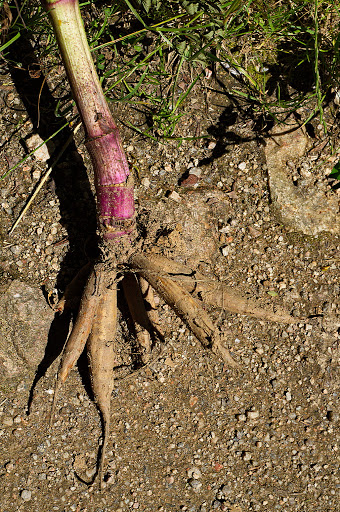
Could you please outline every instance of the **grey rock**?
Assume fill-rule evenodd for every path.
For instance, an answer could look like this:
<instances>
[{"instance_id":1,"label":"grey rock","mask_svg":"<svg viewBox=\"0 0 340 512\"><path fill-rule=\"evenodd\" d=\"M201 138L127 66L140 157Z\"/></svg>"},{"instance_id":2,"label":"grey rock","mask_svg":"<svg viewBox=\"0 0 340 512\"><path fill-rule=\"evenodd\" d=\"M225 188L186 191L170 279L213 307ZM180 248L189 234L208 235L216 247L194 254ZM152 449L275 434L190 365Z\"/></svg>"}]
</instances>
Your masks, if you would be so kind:
<instances>
[{"instance_id":1,"label":"grey rock","mask_svg":"<svg viewBox=\"0 0 340 512\"><path fill-rule=\"evenodd\" d=\"M316 235L321 232L340 233L338 197L334 194L326 197L324 190L320 190L313 184L303 180L295 185L290 177L291 172L286 163L305 155L307 147L307 137L304 129L298 127L294 121L277 127L272 131L272 138L268 139L265 151L269 178L269 185L273 210L279 221L292 230L301 232L308 235Z\"/></svg>"},{"instance_id":2,"label":"grey rock","mask_svg":"<svg viewBox=\"0 0 340 512\"><path fill-rule=\"evenodd\" d=\"M18 280L14 280L0 297L0 376L7 378L15 376L23 370L23 365L27 365L31 367L37 366L43 358L48 338L49 329L54 316L53 311L48 307L40 289L28 285Z\"/></svg>"}]
</instances>

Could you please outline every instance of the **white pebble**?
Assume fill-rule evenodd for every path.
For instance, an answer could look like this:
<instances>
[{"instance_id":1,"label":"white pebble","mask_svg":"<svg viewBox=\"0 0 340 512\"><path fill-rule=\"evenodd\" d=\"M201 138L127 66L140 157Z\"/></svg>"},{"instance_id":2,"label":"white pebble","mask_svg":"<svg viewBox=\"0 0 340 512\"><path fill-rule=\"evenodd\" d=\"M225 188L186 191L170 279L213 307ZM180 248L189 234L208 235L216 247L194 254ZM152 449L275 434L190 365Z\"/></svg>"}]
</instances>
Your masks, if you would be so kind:
<instances>
[{"instance_id":1,"label":"white pebble","mask_svg":"<svg viewBox=\"0 0 340 512\"><path fill-rule=\"evenodd\" d=\"M188 470L188 477L191 478L196 479L196 480L202 477L202 474L199 468L195 466Z\"/></svg>"},{"instance_id":2,"label":"white pebble","mask_svg":"<svg viewBox=\"0 0 340 512\"><path fill-rule=\"evenodd\" d=\"M236 414L235 416L238 421L242 422L246 421L246 416L243 414Z\"/></svg>"},{"instance_id":3,"label":"white pebble","mask_svg":"<svg viewBox=\"0 0 340 512\"><path fill-rule=\"evenodd\" d=\"M179 194L175 191L173 191L169 196L168 195L169 199L171 199L176 202L180 202L181 200L181 198Z\"/></svg>"},{"instance_id":4,"label":"white pebble","mask_svg":"<svg viewBox=\"0 0 340 512\"><path fill-rule=\"evenodd\" d=\"M247 411L247 413L246 414L248 419L253 420L258 418L259 416L259 411Z\"/></svg>"},{"instance_id":5,"label":"white pebble","mask_svg":"<svg viewBox=\"0 0 340 512\"><path fill-rule=\"evenodd\" d=\"M227 257L230 251L230 247L229 246L225 246L221 248L222 255L226 257L226 255Z\"/></svg>"},{"instance_id":6,"label":"white pebble","mask_svg":"<svg viewBox=\"0 0 340 512\"><path fill-rule=\"evenodd\" d=\"M21 492L21 498L25 501L29 501L31 500L32 492L30 490L26 490L26 489Z\"/></svg>"},{"instance_id":7,"label":"white pebble","mask_svg":"<svg viewBox=\"0 0 340 512\"><path fill-rule=\"evenodd\" d=\"M243 171L244 170L245 170L247 165L246 162L242 162L238 165L238 169Z\"/></svg>"},{"instance_id":8,"label":"white pebble","mask_svg":"<svg viewBox=\"0 0 340 512\"><path fill-rule=\"evenodd\" d=\"M41 173L39 169L35 169L32 174L33 179L35 180L39 180L39 179L41 175Z\"/></svg>"},{"instance_id":9,"label":"white pebble","mask_svg":"<svg viewBox=\"0 0 340 512\"><path fill-rule=\"evenodd\" d=\"M5 426L9 426L9 427L13 425L13 418L9 416L6 416L2 418L2 424Z\"/></svg>"},{"instance_id":10,"label":"white pebble","mask_svg":"<svg viewBox=\"0 0 340 512\"><path fill-rule=\"evenodd\" d=\"M30 138L26 140L26 145L29 151L31 152L34 150L36 150L34 154L35 158L40 161L45 162L50 159L50 155L47 146L43 141L43 139L37 134L33 134ZM38 148L39 146L39 149L35 149Z\"/></svg>"},{"instance_id":11,"label":"white pebble","mask_svg":"<svg viewBox=\"0 0 340 512\"><path fill-rule=\"evenodd\" d=\"M142 186L147 189L150 187L150 182L149 178L146 177L142 179L141 182Z\"/></svg>"},{"instance_id":12,"label":"white pebble","mask_svg":"<svg viewBox=\"0 0 340 512\"><path fill-rule=\"evenodd\" d=\"M168 163L164 165L164 169L167 173L171 174L172 172L172 166Z\"/></svg>"},{"instance_id":13,"label":"white pebble","mask_svg":"<svg viewBox=\"0 0 340 512\"><path fill-rule=\"evenodd\" d=\"M285 396L287 401L291 401L292 397L291 393L288 391L285 393Z\"/></svg>"}]
</instances>

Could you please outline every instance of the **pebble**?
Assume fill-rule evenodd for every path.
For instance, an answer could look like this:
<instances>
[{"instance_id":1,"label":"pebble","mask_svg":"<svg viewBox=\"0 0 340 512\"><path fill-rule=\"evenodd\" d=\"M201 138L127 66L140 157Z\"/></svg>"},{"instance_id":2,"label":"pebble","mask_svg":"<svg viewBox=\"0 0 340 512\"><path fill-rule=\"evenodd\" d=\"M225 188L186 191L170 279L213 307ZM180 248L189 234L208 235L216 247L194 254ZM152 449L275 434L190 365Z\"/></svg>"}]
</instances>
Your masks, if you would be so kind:
<instances>
[{"instance_id":1,"label":"pebble","mask_svg":"<svg viewBox=\"0 0 340 512\"><path fill-rule=\"evenodd\" d=\"M36 181L40 179L41 173L39 169L35 169L32 174L33 181L34 180Z\"/></svg>"},{"instance_id":2,"label":"pebble","mask_svg":"<svg viewBox=\"0 0 340 512\"><path fill-rule=\"evenodd\" d=\"M195 490L199 490L202 486L202 483L198 480L194 478L192 478L188 480L188 482L191 488Z\"/></svg>"},{"instance_id":3,"label":"pebble","mask_svg":"<svg viewBox=\"0 0 340 512\"><path fill-rule=\"evenodd\" d=\"M252 457L250 452L246 452L248 451L244 452L243 451L242 458L245 461L250 461Z\"/></svg>"},{"instance_id":4,"label":"pebble","mask_svg":"<svg viewBox=\"0 0 340 512\"><path fill-rule=\"evenodd\" d=\"M235 417L238 421L242 422L246 421L246 415L244 414L236 414Z\"/></svg>"},{"instance_id":5,"label":"pebble","mask_svg":"<svg viewBox=\"0 0 340 512\"><path fill-rule=\"evenodd\" d=\"M216 499L216 501L215 499L212 505L213 509L218 509L222 507L223 503L222 501Z\"/></svg>"},{"instance_id":6,"label":"pebble","mask_svg":"<svg viewBox=\"0 0 340 512\"><path fill-rule=\"evenodd\" d=\"M168 199L171 199L176 202L181 202L181 198L179 194L175 191L174 191L170 193L168 197L170 198Z\"/></svg>"},{"instance_id":7,"label":"pebble","mask_svg":"<svg viewBox=\"0 0 340 512\"><path fill-rule=\"evenodd\" d=\"M24 489L21 493L20 495L23 500L26 501L30 501L32 496L32 492L29 490Z\"/></svg>"},{"instance_id":8,"label":"pebble","mask_svg":"<svg viewBox=\"0 0 340 512\"><path fill-rule=\"evenodd\" d=\"M1 202L1 205L7 214L10 215L12 214L12 208L10 208L9 204L7 202L3 202L2 204Z\"/></svg>"},{"instance_id":9,"label":"pebble","mask_svg":"<svg viewBox=\"0 0 340 512\"><path fill-rule=\"evenodd\" d=\"M230 252L230 248L229 246L225 246L221 248L221 252L224 257L228 256L228 255Z\"/></svg>"},{"instance_id":10,"label":"pebble","mask_svg":"<svg viewBox=\"0 0 340 512\"><path fill-rule=\"evenodd\" d=\"M191 173L190 173L187 178L182 181L181 182L181 186L185 187L189 187L194 186L198 183L199 179L197 176Z\"/></svg>"},{"instance_id":11,"label":"pebble","mask_svg":"<svg viewBox=\"0 0 340 512\"><path fill-rule=\"evenodd\" d=\"M292 400L292 396L290 392L288 390L285 394L286 399L287 401L291 401Z\"/></svg>"},{"instance_id":12,"label":"pebble","mask_svg":"<svg viewBox=\"0 0 340 512\"><path fill-rule=\"evenodd\" d=\"M13 253L11 254L18 255L22 252L23 248L21 245L12 245L14 246L10 247L10 251Z\"/></svg>"},{"instance_id":13,"label":"pebble","mask_svg":"<svg viewBox=\"0 0 340 512\"><path fill-rule=\"evenodd\" d=\"M151 183L149 178L146 177L141 180L141 182L142 186L147 189L149 188Z\"/></svg>"},{"instance_id":14,"label":"pebble","mask_svg":"<svg viewBox=\"0 0 340 512\"><path fill-rule=\"evenodd\" d=\"M242 162L238 165L238 169L242 170L242 171L246 169L247 165L246 162Z\"/></svg>"},{"instance_id":15,"label":"pebble","mask_svg":"<svg viewBox=\"0 0 340 512\"><path fill-rule=\"evenodd\" d=\"M259 411L247 411L246 414L247 418L251 420L255 420L256 419L260 416Z\"/></svg>"},{"instance_id":16,"label":"pebble","mask_svg":"<svg viewBox=\"0 0 340 512\"><path fill-rule=\"evenodd\" d=\"M195 167L194 167L190 168L189 176L190 175L192 175L198 177L196 178L200 178L202 173L202 172L201 168Z\"/></svg>"},{"instance_id":17,"label":"pebble","mask_svg":"<svg viewBox=\"0 0 340 512\"><path fill-rule=\"evenodd\" d=\"M38 160L42 162L46 162L50 157L49 151L46 144L42 142L44 141L43 140L38 134L34 134L26 140L26 145L29 152L36 150L34 154L34 157Z\"/></svg>"},{"instance_id":18,"label":"pebble","mask_svg":"<svg viewBox=\"0 0 340 512\"><path fill-rule=\"evenodd\" d=\"M2 424L5 426L9 426L9 427L13 425L13 418L9 416L4 416L2 419Z\"/></svg>"},{"instance_id":19,"label":"pebble","mask_svg":"<svg viewBox=\"0 0 340 512\"><path fill-rule=\"evenodd\" d=\"M188 471L188 477L191 478L196 479L200 479L202 476L202 474L199 468L195 466L195 467L190 468Z\"/></svg>"}]
</instances>

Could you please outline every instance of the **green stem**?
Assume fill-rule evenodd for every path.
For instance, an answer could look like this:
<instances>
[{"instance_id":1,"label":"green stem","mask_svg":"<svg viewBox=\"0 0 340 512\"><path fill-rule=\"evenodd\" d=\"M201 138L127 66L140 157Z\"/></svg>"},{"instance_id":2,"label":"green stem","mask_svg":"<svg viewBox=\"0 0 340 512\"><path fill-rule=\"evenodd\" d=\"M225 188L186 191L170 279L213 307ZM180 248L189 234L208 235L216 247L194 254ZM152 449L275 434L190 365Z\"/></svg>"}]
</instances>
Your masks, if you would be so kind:
<instances>
[{"instance_id":1,"label":"green stem","mask_svg":"<svg viewBox=\"0 0 340 512\"><path fill-rule=\"evenodd\" d=\"M89 49L83 24L80 13L78 0L45 0L44 5L49 14L54 30L74 97L88 137L93 138L112 132L116 127L104 96Z\"/></svg>"}]
</instances>

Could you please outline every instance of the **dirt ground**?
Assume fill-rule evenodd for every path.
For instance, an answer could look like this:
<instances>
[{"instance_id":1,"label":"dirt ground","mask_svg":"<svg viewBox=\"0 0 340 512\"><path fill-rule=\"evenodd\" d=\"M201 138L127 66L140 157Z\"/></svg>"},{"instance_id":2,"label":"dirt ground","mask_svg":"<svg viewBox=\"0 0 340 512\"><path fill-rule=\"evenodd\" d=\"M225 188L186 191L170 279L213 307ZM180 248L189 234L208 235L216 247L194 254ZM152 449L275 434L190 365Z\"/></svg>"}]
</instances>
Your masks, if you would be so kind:
<instances>
[{"instance_id":1,"label":"dirt ground","mask_svg":"<svg viewBox=\"0 0 340 512\"><path fill-rule=\"evenodd\" d=\"M213 78L187 100L186 113L177 127L177 137L208 136L202 139L161 142L145 139L123 125L127 119L142 127L145 120L138 111L126 106L115 113L123 134L126 152L135 172L138 230L161 252L202 272L207 278L222 281L271 310L280 307L298 319L293 325L277 324L211 308L211 315L225 334L231 351L242 370L229 369L213 354L203 349L172 311L159 300L159 315L168 333L163 354L143 370L117 379L112 399L112 430L109 441L105 489L89 484L94 473L101 436L100 419L91 396L85 358L73 372L60 393L53 430L47 428L58 361L67 332L69 319L55 315L47 302L63 292L68 281L96 252L96 227L92 175L80 130L17 228L9 236L8 231L69 135L65 130L48 144L48 153L30 156L1 181L0 228L1 243L0 354L0 512L28 511L41 512L126 512L133 509L145 512L275 511L335 512L339 509L339 385L340 289L339 188L327 177L340 157L340 152L333 151L316 117L307 128L303 154L294 138L270 138L268 129L259 130L258 118L245 107L231 101L225 91L230 78L222 68L217 82ZM30 77L23 71L3 68L1 77L1 176L23 159L36 144L35 134L45 140L60 126L53 114L55 99L44 87L38 115L37 99L43 77ZM284 161L289 187L298 193L287 212L272 188L270 139L289 149ZM121 296L119 339L123 360L130 370L134 350L124 303ZM328 126L336 126L337 107L331 106L326 110ZM308 210L315 196L325 208ZM340 147L336 128L332 128L333 148ZM25 80L32 80L24 93Z\"/></svg>"}]
</instances>

